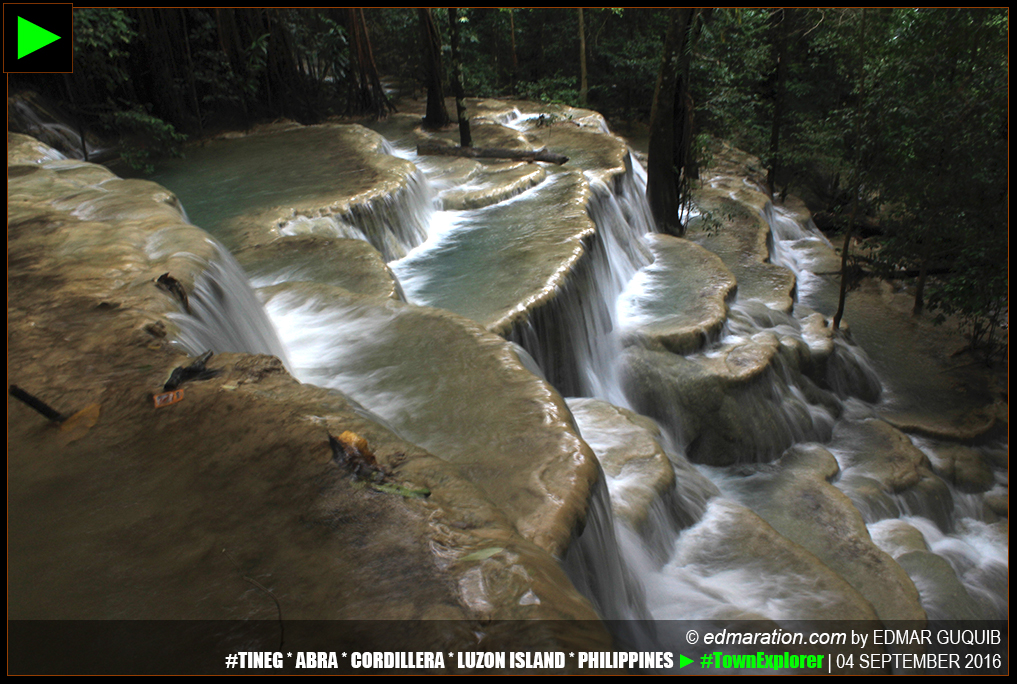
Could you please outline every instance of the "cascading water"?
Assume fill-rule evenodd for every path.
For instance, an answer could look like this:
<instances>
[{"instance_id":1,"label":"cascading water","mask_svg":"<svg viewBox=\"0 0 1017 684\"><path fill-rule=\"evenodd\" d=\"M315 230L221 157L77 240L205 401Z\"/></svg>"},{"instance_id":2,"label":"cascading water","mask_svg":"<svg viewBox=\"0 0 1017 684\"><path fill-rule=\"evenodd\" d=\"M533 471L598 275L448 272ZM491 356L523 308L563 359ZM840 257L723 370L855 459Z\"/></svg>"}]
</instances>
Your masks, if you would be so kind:
<instances>
[{"instance_id":1,"label":"cascading water","mask_svg":"<svg viewBox=\"0 0 1017 684\"><path fill-rule=\"evenodd\" d=\"M942 599L945 583L933 570L941 558L987 616L1005 609L1006 551L978 494L959 494L922 470L922 490L896 497L873 495L879 467L862 458L881 384L860 349L823 331L821 297L830 244L784 209L765 204L763 214L770 226L772 254L762 256L796 273L798 304L792 314L745 295L724 305L724 326L696 338L700 346L673 355L692 375L725 364L732 378L723 394L747 426L734 466L692 466L685 455L708 440L689 441L696 412L660 402L646 406L618 361L633 348L664 355L639 329L645 325L633 308L653 279L652 249L643 236L652 231L641 168L630 155L610 186L591 173L584 177L552 170L474 208L435 210L434 195L466 186L478 197L488 197L484 179L459 179L444 169L432 189L424 176L405 196L406 212L374 224L369 216L343 216L347 227L329 231L363 238L407 221L415 238L400 240L408 254L392 264L410 302L448 309L499 331L521 346L523 364L532 362L563 395L594 397L656 416L664 431L654 437L679 479L654 495L638 529L613 520L610 508L630 502L605 500L608 489L619 499L647 488L620 484L625 476L605 474L593 495L584 529L562 561L576 583L608 618L701 619L737 616L783 621L835 610L838 615L869 619L880 597L868 585L852 590L825 563L848 576L833 557L820 563L793 540L794 525L781 518L782 492L807 486L834 511L849 498L860 527L851 532L900 562L917 584L925 610L933 617L956 616L956 606ZM314 289L273 290L268 307L283 337L297 378L341 390L363 403L382 420L424 446L442 437L424 434L430 379L391 376L405 371L398 353L376 359L379 343L396 339L407 310L328 305ZM551 278L547 296L520 315L498 298L526 273L498 270L529 246L525 226L551 216L573 201L567 193L585 184L589 197L584 208L596 229L581 236L582 249L563 278ZM198 285L194 318L213 319L206 303L218 299L215 284ZM753 354L767 360L762 371L746 380L729 369ZM578 426L598 455L609 448L594 422ZM510 110L501 121L522 131L542 121ZM306 225L335 218L293 218L281 232L321 232ZM669 634L625 634L624 641L666 646ZM927 549L901 543L900 523L921 534ZM213 345L197 331L188 348L196 352ZM404 145L393 151L428 170ZM799 446L816 441L825 443L829 452ZM840 496L828 483L838 469ZM795 446L774 464L760 464Z\"/></svg>"},{"instance_id":2,"label":"cascading water","mask_svg":"<svg viewBox=\"0 0 1017 684\"><path fill-rule=\"evenodd\" d=\"M528 351L558 390L568 396L595 396L619 405L627 405L618 380L616 360L621 350L620 327L615 303L627 284L639 269L649 263L650 257L641 237L651 229L635 192L616 194L602 183L593 182L589 212L597 227L597 233L589 242L586 257L552 301L545 307L530 314L524 322L514 327L508 337ZM627 185L633 185L632 174L626 173Z\"/></svg>"},{"instance_id":3,"label":"cascading water","mask_svg":"<svg viewBox=\"0 0 1017 684\"><path fill-rule=\"evenodd\" d=\"M275 355L288 366L288 357L264 308L257 298L241 268L232 256L216 242L216 258L209 261L195 283L188 301L189 312L168 314L180 327L175 339L189 354L197 355L209 350L216 352L243 352Z\"/></svg>"},{"instance_id":4,"label":"cascading water","mask_svg":"<svg viewBox=\"0 0 1017 684\"><path fill-rule=\"evenodd\" d=\"M635 568L651 599L649 607L654 617L676 619L705 618L731 608L780 620L797 618L835 599L801 591L792 580L759 581L760 568L749 559L732 556L725 561L688 562L699 555L696 545L704 538L723 538L733 521L750 514L731 490L716 498L708 486L697 491L702 500L714 500L683 525L692 529L678 537L673 560L663 564L644 548L645 540L625 527L619 530L630 568ZM786 430L772 459L789 445L806 441L830 441L838 419L853 420L874 415L873 410L853 396L873 403L880 397L880 381L863 351L840 336L826 339L825 372L807 374L778 354L776 366L758 383L760 408L786 418L767 420L769 432ZM946 557L965 588L984 607L980 612L944 607L943 584L926 579L928 571L915 560L905 565L920 590L923 605L932 618L982 617L999 619L1005 613L1006 564L998 550L1004 543L998 532L971 515L963 516L966 538L943 543L945 533L952 525L955 496L946 499L949 513L920 518L908 517L928 540L931 552ZM609 325L582 325L584 315L598 321L598 317L571 309L553 316L549 328L556 323L583 339L571 342L572 359L580 359L581 371L572 374L614 380L618 369L601 360L615 358L619 347L619 321L631 322L627 311L618 316L617 308L646 282L641 276L630 281L631 267L626 271L601 269L598 281L613 285L595 291L605 297L600 303L585 302L584 311L610 311ZM823 285L818 266L830 263L830 243L812 227L803 227L790 212L767 203L763 214L771 228L771 260L795 272L799 303L812 304L812 293ZM799 319L768 307L760 301L735 302L722 335L699 354L709 357L722 347L747 341L765 331L798 342L804 350L824 346ZM607 237L602 244L607 256L594 252L593 264L620 260L632 265L631 248L622 251L611 237L618 234L603 202L591 203L591 216ZM535 355L548 377L556 378L556 369L569 363L568 354L540 347L539 340L568 338L568 333L534 335L532 322L528 328L532 338L521 343ZM559 389L580 387L582 394L601 397L623 406L630 404L624 394L608 383L558 381ZM916 494L900 505L898 511L920 510L928 499ZM681 417L669 426L671 436L682 440ZM631 284L620 305L618 282ZM642 243L641 234L627 236L629 245ZM725 580L719 584L707 578L720 572ZM888 550L882 536L872 532L878 544ZM806 318L812 311L802 306L799 317ZM660 521L657 530L668 529L667 521ZM685 459L671 452L676 465ZM558 301L564 309L567 296ZM605 567L615 561L603 558ZM756 448L756 458L766 455ZM788 597L781 608L780 596ZM828 388L819 388L812 378ZM982 544L967 541L977 537ZM714 477L727 478L718 471Z\"/></svg>"},{"instance_id":5,"label":"cascading water","mask_svg":"<svg viewBox=\"0 0 1017 684\"><path fill-rule=\"evenodd\" d=\"M16 129L28 134L76 159L84 159L87 155L91 160L105 151L87 137L83 138L81 132L74 129L66 123L55 120L43 110L33 95L18 94L9 99L8 113L12 130Z\"/></svg>"},{"instance_id":6,"label":"cascading water","mask_svg":"<svg viewBox=\"0 0 1017 684\"><path fill-rule=\"evenodd\" d=\"M927 485L896 494L873 506L869 478L856 474L869 468L858 450L867 448L853 439L835 438L831 451L837 458L842 475L835 484L849 496L863 516L874 542L903 565L918 588L926 611L932 620L971 619L1005 620L1008 603L1006 598L1008 575L1006 537L990 524L996 518L983 503L994 481L1006 484L1006 472L989 468L984 463L1005 462L1005 458L988 456L993 447L968 447L946 444L927 438L911 437L909 441L923 451L938 472L947 471L940 449L947 453L960 451L971 456L970 462L981 464L982 492L959 492L953 484L929 472L923 477ZM810 307L823 308L822 290L833 290L833 283L816 276L816 244L829 244L812 224L802 226L789 211L777 208L765 215L772 229L775 259L791 268L807 287L799 289L799 300ZM879 397L881 387L874 368L863 350L838 336L834 339L839 363L828 368L828 382L843 399L852 393L874 403ZM875 416L872 406L856 402L845 410L845 424ZM901 532L918 530L911 540L923 540L916 547L901 543ZM944 560L956 576L933 569ZM895 389L891 387L888 401L893 403ZM997 454L1005 454L1006 446L997 447ZM852 432L850 428L839 431L846 435ZM960 593L970 598L957 600ZM963 588L950 584L957 580Z\"/></svg>"},{"instance_id":7,"label":"cascading water","mask_svg":"<svg viewBox=\"0 0 1017 684\"><path fill-rule=\"evenodd\" d=\"M406 186L392 196L386 196L367 204L355 206L342 216L331 215L317 216L298 215L282 223L278 230L280 235L289 236L312 234L364 240L374 246L388 260L393 260L405 254L426 239L433 210L433 192L427 179L419 171L412 174L407 180Z\"/></svg>"},{"instance_id":8,"label":"cascading water","mask_svg":"<svg viewBox=\"0 0 1017 684\"><path fill-rule=\"evenodd\" d=\"M189 354L196 355L208 350L215 352L246 352L252 354L272 354L288 365L287 354L271 322L247 281L240 266L228 252L220 248L219 260L210 262L199 277L189 298L190 314L169 314L181 327L176 339Z\"/></svg>"}]
</instances>

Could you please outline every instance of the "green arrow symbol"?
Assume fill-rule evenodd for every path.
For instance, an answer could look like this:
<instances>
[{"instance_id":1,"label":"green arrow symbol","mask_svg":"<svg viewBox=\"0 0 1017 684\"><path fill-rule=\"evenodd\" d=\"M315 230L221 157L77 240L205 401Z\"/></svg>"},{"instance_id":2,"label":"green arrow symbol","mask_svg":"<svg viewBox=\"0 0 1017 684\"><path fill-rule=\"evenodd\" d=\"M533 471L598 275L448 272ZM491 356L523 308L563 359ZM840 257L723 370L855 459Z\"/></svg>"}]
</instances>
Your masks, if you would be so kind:
<instances>
[{"instance_id":1,"label":"green arrow symbol","mask_svg":"<svg viewBox=\"0 0 1017 684\"><path fill-rule=\"evenodd\" d=\"M694 662L689 658L679 653L679 663L680 669Z\"/></svg>"},{"instance_id":2,"label":"green arrow symbol","mask_svg":"<svg viewBox=\"0 0 1017 684\"><path fill-rule=\"evenodd\" d=\"M38 50L60 39L61 37L19 16L18 18L17 33L18 60L19 59Z\"/></svg>"}]
</instances>

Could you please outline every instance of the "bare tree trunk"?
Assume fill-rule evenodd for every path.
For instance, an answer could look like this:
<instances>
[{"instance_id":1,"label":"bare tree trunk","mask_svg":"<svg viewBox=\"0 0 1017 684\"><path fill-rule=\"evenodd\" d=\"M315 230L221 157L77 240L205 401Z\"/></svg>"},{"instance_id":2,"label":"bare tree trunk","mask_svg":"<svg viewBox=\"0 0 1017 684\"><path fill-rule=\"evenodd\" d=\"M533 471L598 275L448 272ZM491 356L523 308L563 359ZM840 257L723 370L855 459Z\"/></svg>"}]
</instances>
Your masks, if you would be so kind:
<instances>
[{"instance_id":1,"label":"bare tree trunk","mask_svg":"<svg viewBox=\"0 0 1017 684\"><path fill-rule=\"evenodd\" d=\"M854 164L855 168L855 182L853 186L853 199L852 208L842 253L841 277L838 308L833 320L833 329L838 331L845 311L848 273L847 272L851 235L853 231L861 187L861 152L862 146L860 137L862 120L865 89L864 72L864 63L865 11L863 8L861 18L858 41L859 61L859 96L856 107L855 122L855 131L856 143Z\"/></svg>"},{"instance_id":2,"label":"bare tree trunk","mask_svg":"<svg viewBox=\"0 0 1017 684\"><path fill-rule=\"evenodd\" d=\"M780 131L782 123L787 75L787 40L788 34L787 25L788 19L787 14L788 10L780 9L775 11L778 24L775 31L776 70L777 80L774 104L774 111L771 130L769 164L767 176L767 185L772 199L775 192L776 176L779 170L780 159L779 154Z\"/></svg>"},{"instance_id":3,"label":"bare tree trunk","mask_svg":"<svg viewBox=\"0 0 1017 684\"><path fill-rule=\"evenodd\" d=\"M514 95L516 92L516 87L518 76L518 63L516 47L514 16L514 10L510 8L508 11L509 13L512 62L511 90Z\"/></svg>"},{"instance_id":4,"label":"bare tree trunk","mask_svg":"<svg viewBox=\"0 0 1017 684\"><path fill-rule=\"evenodd\" d=\"M187 77L189 91L197 120L199 135L203 135L203 119L199 100L197 94L194 73L194 69L188 33L186 9L181 9L180 14L183 34L186 51L187 68L188 72Z\"/></svg>"},{"instance_id":5,"label":"bare tree trunk","mask_svg":"<svg viewBox=\"0 0 1017 684\"><path fill-rule=\"evenodd\" d=\"M369 113L376 118L382 118L395 109L384 92L376 67L367 27L362 8L348 8L347 13L347 29L351 39L351 52L354 58L355 66L353 89L350 103L352 112Z\"/></svg>"},{"instance_id":6,"label":"bare tree trunk","mask_svg":"<svg viewBox=\"0 0 1017 684\"><path fill-rule=\"evenodd\" d=\"M457 21L457 8L448 8L450 28L450 36L453 73L453 89L455 93L457 115L460 134L460 141L461 147L472 147L472 142L468 117L466 112L465 95L462 78L459 50L459 33Z\"/></svg>"},{"instance_id":7,"label":"bare tree trunk","mask_svg":"<svg viewBox=\"0 0 1017 684\"><path fill-rule=\"evenodd\" d=\"M359 25L363 33L363 41L366 48L365 63L362 67L366 72L365 77L370 83L372 91L372 110L377 118L383 118L390 112L396 111L396 107L391 103L382 86L374 58L372 47L365 17L363 13L363 8L359 8L360 21Z\"/></svg>"},{"instance_id":8,"label":"bare tree trunk","mask_svg":"<svg viewBox=\"0 0 1017 684\"><path fill-rule=\"evenodd\" d=\"M679 101L679 80L683 70L683 59L690 28L696 17L697 9L672 9L651 111L651 127L649 144L647 198L653 215L659 229L666 233L680 236L684 234L685 228L680 217L680 197L679 188L686 159L675 156L676 144L682 144L675 139L676 117L686 118L686 100L683 96Z\"/></svg>"},{"instance_id":9,"label":"bare tree trunk","mask_svg":"<svg viewBox=\"0 0 1017 684\"><path fill-rule=\"evenodd\" d=\"M432 130L444 128L451 122L445 106L442 83L441 40L430 9L421 7L418 11L420 17L423 57L428 93L426 113L423 122L425 127Z\"/></svg>"},{"instance_id":10,"label":"bare tree trunk","mask_svg":"<svg viewBox=\"0 0 1017 684\"><path fill-rule=\"evenodd\" d=\"M924 292L927 280L929 259L928 254L929 249L927 245L923 251L925 252L920 263L919 274L916 286L915 298L912 313L913 316L919 316L923 313L924 307Z\"/></svg>"},{"instance_id":11,"label":"bare tree trunk","mask_svg":"<svg viewBox=\"0 0 1017 684\"><path fill-rule=\"evenodd\" d=\"M580 101L583 106L587 105L588 86L586 48L584 17L583 7L578 8L579 30L580 52L580 68L581 74L580 97Z\"/></svg>"},{"instance_id":12,"label":"bare tree trunk","mask_svg":"<svg viewBox=\"0 0 1017 684\"><path fill-rule=\"evenodd\" d=\"M854 225L858 203L858 193L859 189L856 184L852 208L845 236L842 252L840 288L839 292L838 307L833 320L833 330L839 330L845 309L848 278L848 267L850 243Z\"/></svg>"}]
</instances>

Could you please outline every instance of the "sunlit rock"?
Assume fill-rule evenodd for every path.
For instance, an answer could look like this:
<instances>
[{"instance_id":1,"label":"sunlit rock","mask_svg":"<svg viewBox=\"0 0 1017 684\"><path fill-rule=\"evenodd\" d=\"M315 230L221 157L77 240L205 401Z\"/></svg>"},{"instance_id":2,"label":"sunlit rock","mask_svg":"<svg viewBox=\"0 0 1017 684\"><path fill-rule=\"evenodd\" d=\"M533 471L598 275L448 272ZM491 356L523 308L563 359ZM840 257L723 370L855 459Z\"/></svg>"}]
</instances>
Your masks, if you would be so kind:
<instances>
[{"instance_id":1,"label":"sunlit rock","mask_svg":"<svg viewBox=\"0 0 1017 684\"><path fill-rule=\"evenodd\" d=\"M481 167L483 171L474 175L469 183L441 192L439 196L444 210L465 210L478 209L504 201L521 193L543 181L548 176L543 166L524 162L504 162L495 164L486 164Z\"/></svg>"},{"instance_id":2,"label":"sunlit rock","mask_svg":"<svg viewBox=\"0 0 1017 684\"><path fill-rule=\"evenodd\" d=\"M264 243L285 235L313 234L328 237L353 237L371 242L389 261L402 256L425 238L430 198L426 184L412 163L386 153L386 143L380 135L359 125L326 124L315 126L272 127L235 139L212 140L187 149L185 160L165 162L153 179L174 185L194 222L217 237L232 250ZM194 164L201 164L209 175L199 178L187 171Z\"/></svg>"},{"instance_id":3,"label":"sunlit rock","mask_svg":"<svg viewBox=\"0 0 1017 684\"><path fill-rule=\"evenodd\" d=\"M652 505L675 487L675 472L659 442L659 429L652 421L631 412L598 400L574 398L567 401L584 439L592 448L605 473L615 515L638 531L645 526Z\"/></svg>"},{"instance_id":4,"label":"sunlit rock","mask_svg":"<svg viewBox=\"0 0 1017 684\"><path fill-rule=\"evenodd\" d=\"M688 237L718 255L733 273L738 283L739 298L743 300L757 299L778 310L788 312L792 309L795 280L793 273L784 267L769 263L768 242L770 238L770 227L763 218L762 211L768 201L766 196L756 190L742 186L741 179L735 181L739 187L730 188L716 178L697 191L697 201L704 214L690 222Z\"/></svg>"},{"instance_id":5,"label":"sunlit rock","mask_svg":"<svg viewBox=\"0 0 1017 684\"><path fill-rule=\"evenodd\" d=\"M595 458L571 427L571 417L561 397L544 382L526 370L507 341L458 316L445 311L374 298L336 292L328 299L316 297L314 291L288 289L275 293L266 304L289 348L305 350L291 356L295 374L302 380L340 391L358 401L401 435L455 465L496 503L526 537L553 554L562 553L575 526L583 519L590 490L597 477Z\"/></svg>"},{"instance_id":6,"label":"sunlit rock","mask_svg":"<svg viewBox=\"0 0 1017 684\"><path fill-rule=\"evenodd\" d=\"M334 239L315 236L281 238L271 243L253 246L240 251L235 255L256 286L266 286L286 282L303 282L318 283L341 287L350 292L389 298L402 298L401 287L379 252L364 240Z\"/></svg>"}]
</instances>

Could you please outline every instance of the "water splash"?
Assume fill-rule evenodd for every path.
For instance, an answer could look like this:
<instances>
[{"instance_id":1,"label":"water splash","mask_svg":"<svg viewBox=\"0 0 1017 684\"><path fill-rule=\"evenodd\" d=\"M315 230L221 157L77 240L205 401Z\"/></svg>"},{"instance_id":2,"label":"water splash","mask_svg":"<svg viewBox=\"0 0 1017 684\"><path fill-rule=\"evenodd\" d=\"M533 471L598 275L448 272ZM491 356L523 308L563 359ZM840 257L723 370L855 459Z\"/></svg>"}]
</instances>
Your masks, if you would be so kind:
<instances>
[{"instance_id":1,"label":"water splash","mask_svg":"<svg viewBox=\"0 0 1017 684\"><path fill-rule=\"evenodd\" d=\"M190 313L170 313L169 318L175 321L180 328L175 340L190 354L196 355L208 350L216 352L243 352L275 355L288 366L287 354L266 312L254 293L241 267L227 251L216 243L216 257L210 260L196 280L189 299Z\"/></svg>"},{"instance_id":2,"label":"water splash","mask_svg":"<svg viewBox=\"0 0 1017 684\"><path fill-rule=\"evenodd\" d=\"M598 180L591 182L592 196L587 210L596 227L596 232L585 246L587 253L549 304L530 313L525 321L515 326L507 337L524 347L533 357L551 383L565 396L589 396L601 398L621 406L628 406L618 375L617 361L622 349L621 328L618 304L620 296L637 272L652 260L642 237L653 229L644 196L633 168L639 165L630 155L626 172L616 182L614 190Z\"/></svg>"},{"instance_id":3,"label":"water splash","mask_svg":"<svg viewBox=\"0 0 1017 684\"><path fill-rule=\"evenodd\" d=\"M576 588L593 602L602 618L610 620L644 620L650 617L643 588L618 550L617 530L604 477L602 472L590 500L585 527L571 542L562 564Z\"/></svg>"},{"instance_id":4,"label":"water splash","mask_svg":"<svg viewBox=\"0 0 1017 684\"><path fill-rule=\"evenodd\" d=\"M394 193L386 194L369 202L353 205L345 214L313 216L298 215L282 224L277 231L284 236L313 234L345 238L360 239L368 242L382 253L386 261L400 259L427 239L428 231L435 209L435 193L426 176L417 169L407 180L406 184Z\"/></svg>"}]
</instances>

